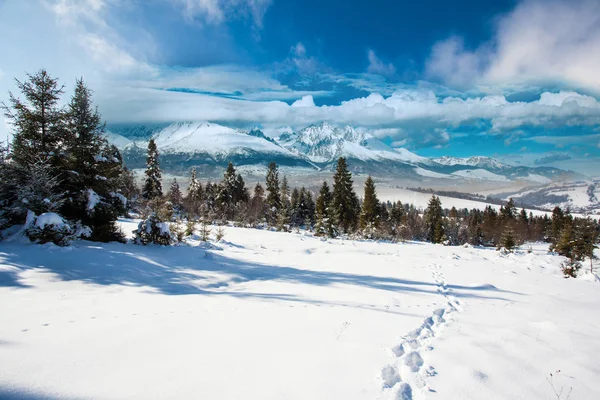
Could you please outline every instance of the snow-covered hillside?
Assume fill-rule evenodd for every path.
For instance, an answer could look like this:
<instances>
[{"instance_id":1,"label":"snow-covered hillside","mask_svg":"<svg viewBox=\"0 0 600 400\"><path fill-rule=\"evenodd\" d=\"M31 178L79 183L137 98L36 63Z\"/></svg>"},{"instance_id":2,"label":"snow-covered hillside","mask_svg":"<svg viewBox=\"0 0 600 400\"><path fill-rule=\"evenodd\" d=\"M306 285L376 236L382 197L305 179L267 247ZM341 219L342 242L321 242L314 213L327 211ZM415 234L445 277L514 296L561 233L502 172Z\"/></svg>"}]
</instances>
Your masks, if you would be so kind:
<instances>
[{"instance_id":1,"label":"snow-covered hillside","mask_svg":"<svg viewBox=\"0 0 600 400\"><path fill-rule=\"evenodd\" d=\"M504 193L499 196L506 198L512 197L516 200L547 209L551 209L557 206L577 212L583 212L600 213L600 180L594 181L566 183L553 183L542 187L526 188L520 191Z\"/></svg>"},{"instance_id":2,"label":"snow-covered hillside","mask_svg":"<svg viewBox=\"0 0 600 400\"><path fill-rule=\"evenodd\" d=\"M558 267L563 258L547 254L546 244L534 245L532 252L503 255L491 249L409 243L399 244L344 240L325 241L306 235L226 227L224 241L207 247L191 239L187 246L167 247L77 242L68 248L1 241L0 247L0 399L165 399L436 399L554 399L553 387L578 399L600 399L598 352L600 282L590 273L576 279L564 279ZM123 230L131 231L136 221L122 221Z\"/></svg>"}]
</instances>

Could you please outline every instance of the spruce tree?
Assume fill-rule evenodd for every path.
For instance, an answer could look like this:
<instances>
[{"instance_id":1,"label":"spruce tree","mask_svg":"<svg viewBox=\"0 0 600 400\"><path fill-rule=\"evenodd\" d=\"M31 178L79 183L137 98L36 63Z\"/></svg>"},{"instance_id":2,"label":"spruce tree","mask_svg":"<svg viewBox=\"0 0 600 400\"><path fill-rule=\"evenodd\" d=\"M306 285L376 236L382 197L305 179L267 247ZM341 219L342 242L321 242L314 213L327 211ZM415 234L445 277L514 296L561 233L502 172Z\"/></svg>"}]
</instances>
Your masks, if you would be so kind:
<instances>
[{"instance_id":1,"label":"spruce tree","mask_svg":"<svg viewBox=\"0 0 600 400\"><path fill-rule=\"evenodd\" d=\"M275 162L271 162L268 167L268 171L266 177L266 186L267 194L266 203L269 208L268 219L270 223L274 222L278 211L281 206L281 201L279 181L279 177L278 168Z\"/></svg>"},{"instance_id":2,"label":"spruce tree","mask_svg":"<svg viewBox=\"0 0 600 400\"><path fill-rule=\"evenodd\" d=\"M433 243L441 243L443 239L444 235L443 224L443 212L440 199L434 195L430 200L424 214L425 220L427 227L427 239Z\"/></svg>"},{"instance_id":3,"label":"spruce tree","mask_svg":"<svg viewBox=\"0 0 600 400\"><path fill-rule=\"evenodd\" d=\"M514 233L514 231L510 225L507 225L500 240L498 249L504 249L509 252L512 252L516 246L517 245Z\"/></svg>"},{"instance_id":4,"label":"spruce tree","mask_svg":"<svg viewBox=\"0 0 600 400\"><path fill-rule=\"evenodd\" d=\"M201 202L203 198L203 191L202 184L198 181L196 172L196 168L192 168L191 175L185 199L185 205L186 211L190 216L194 217L199 216L200 212L200 208Z\"/></svg>"},{"instance_id":5,"label":"spruce tree","mask_svg":"<svg viewBox=\"0 0 600 400\"><path fill-rule=\"evenodd\" d=\"M380 219L380 205L377 196L374 181L370 175L365 182L364 189L364 195L360 217L360 225L362 230L368 229L375 230L379 227Z\"/></svg>"},{"instance_id":6,"label":"spruce tree","mask_svg":"<svg viewBox=\"0 0 600 400\"><path fill-rule=\"evenodd\" d=\"M333 227L333 222L330 211L331 212L332 194L326 181L324 181L317 198L315 207L316 219L315 234L333 237L335 234Z\"/></svg>"},{"instance_id":7,"label":"spruce tree","mask_svg":"<svg viewBox=\"0 0 600 400\"><path fill-rule=\"evenodd\" d=\"M67 173L65 179L70 200L63 208L63 214L68 218L81 221L82 225L87 226L91 229L90 239L100 241L122 240L122 235L116 224L117 216L125 214L128 200L122 193L126 171L119 151L114 145L110 145L103 136L105 126L101 121L101 117L97 109L92 105L91 91L80 78L76 83L74 93L69 104L66 117L69 136L66 153L66 162L68 170L77 173Z\"/></svg>"},{"instance_id":8,"label":"spruce tree","mask_svg":"<svg viewBox=\"0 0 600 400\"><path fill-rule=\"evenodd\" d=\"M567 223L563 225L559 238L559 239L554 247L554 249L557 253L570 259L575 260L577 255L576 250L576 243L575 238L573 232L573 227L572 223Z\"/></svg>"},{"instance_id":9,"label":"spruce tree","mask_svg":"<svg viewBox=\"0 0 600 400\"><path fill-rule=\"evenodd\" d=\"M59 105L60 96L64 93L63 86L59 86L58 79L52 77L43 69L33 74L27 74L28 79L23 82L15 79L16 85L24 97L24 101L9 92L9 99L10 107L2 102L2 108L9 124L13 126L14 132L11 148L11 159L18 165L26 168L40 162L48 162L54 168L64 160L63 153L64 147L67 143L66 136L65 112Z\"/></svg>"},{"instance_id":10,"label":"spruce tree","mask_svg":"<svg viewBox=\"0 0 600 400\"><path fill-rule=\"evenodd\" d=\"M170 187L168 198L171 203L172 203L173 207L176 212L180 212L182 207L183 199L182 193L179 185L175 177Z\"/></svg>"},{"instance_id":11,"label":"spruce tree","mask_svg":"<svg viewBox=\"0 0 600 400\"><path fill-rule=\"evenodd\" d=\"M265 201L264 196L265 192L264 189L260 183L257 183L254 189L254 192L251 200L249 209L250 217L250 222L262 222L265 217L266 212L265 211Z\"/></svg>"},{"instance_id":12,"label":"spruce tree","mask_svg":"<svg viewBox=\"0 0 600 400\"><path fill-rule=\"evenodd\" d=\"M156 145L153 139L150 139L148 146L146 167L146 178L142 193L143 198L147 200L153 200L162 197L163 193L161 179L161 172L159 162L159 153Z\"/></svg>"},{"instance_id":13,"label":"spruce tree","mask_svg":"<svg viewBox=\"0 0 600 400\"><path fill-rule=\"evenodd\" d=\"M399 236L401 226L405 224L406 215L406 211L400 200L392 205L391 209L389 213L389 221L391 233L394 236Z\"/></svg>"},{"instance_id":14,"label":"spruce tree","mask_svg":"<svg viewBox=\"0 0 600 400\"><path fill-rule=\"evenodd\" d=\"M554 246L560 238L561 233L563 229L564 221L565 216L561 208L557 206L552 210L551 223L549 229L549 237L550 241Z\"/></svg>"},{"instance_id":15,"label":"spruce tree","mask_svg":"<svg viewBox=\"0 0 600 400\"><path fill-rule=\"evenodd\" d=\"M597 243L599 233L595 223L589 216L587 218L579 221L579 225L577 230L576 239L575 252L577 256L577 259L583 260L588 256L590 260L590 273L593 273L594 250L598 248Z\"/></svg>"},{"instance_id":16,"label":"spruce tree","mask_svg":"<svg viewBox=\"0 0 600 400\"><path fill-rule=\"evenodd\" d=\"M280 187L280 194L281 204L287 209L291 208L290 207L290 191L287 178L284 174Z\"/></svg>"},{"instance_id":17,"label":"spruce tree","mask_svg":"<svg viewBox=\"0 0 600 400\"><path fill-rule=\"evenodd\" d=\"M344 233L348 233L354 231L358 222L360 210L360 205L353 187L352 175L348 169L345 158L339 157L334 178L332 205L332 215L335 219L335 223Z\"/></svg>"}]
</instances>

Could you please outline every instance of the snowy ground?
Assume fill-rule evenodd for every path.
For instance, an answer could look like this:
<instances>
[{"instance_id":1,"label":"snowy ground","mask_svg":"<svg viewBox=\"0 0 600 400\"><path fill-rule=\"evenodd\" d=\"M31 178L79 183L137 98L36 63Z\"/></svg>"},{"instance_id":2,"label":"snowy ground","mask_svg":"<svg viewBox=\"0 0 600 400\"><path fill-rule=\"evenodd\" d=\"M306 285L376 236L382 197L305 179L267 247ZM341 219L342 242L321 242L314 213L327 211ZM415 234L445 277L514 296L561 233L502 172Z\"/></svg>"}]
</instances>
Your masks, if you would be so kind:
<instances>
[{"instance_id":1,"label":"snowy ground","mask_svg":"<svg viewBox=\"0 0 600 400\"><path fill-rule=\"evenodd\" d=\"M0 399L19 399L319 399L556 399L552 386L565 397L572 388L571 399L600 399L600 282L590 273L576 279L563 279L559 269L560 257L546 254L547 245L533 245L534 251L504 256L494 250L411 243L399 244L338 240L324 241L303 234L227 228L225 239L212 248L193 241L188 246L166 247L77 242L68 248L0 241ZM132 220L122 222L127 231L136 225Z\"/></svg>"}]
</instances>

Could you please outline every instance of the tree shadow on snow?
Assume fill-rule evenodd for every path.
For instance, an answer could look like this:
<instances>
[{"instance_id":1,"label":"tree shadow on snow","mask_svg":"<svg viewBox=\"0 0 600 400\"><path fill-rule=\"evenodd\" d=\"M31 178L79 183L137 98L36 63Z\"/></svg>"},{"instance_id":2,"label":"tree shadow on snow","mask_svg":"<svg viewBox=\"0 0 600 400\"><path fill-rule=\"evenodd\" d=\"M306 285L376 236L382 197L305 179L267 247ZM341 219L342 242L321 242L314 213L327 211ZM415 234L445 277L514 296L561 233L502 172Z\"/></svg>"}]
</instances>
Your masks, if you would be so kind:
<instances>
[{"instance_id":1,"label":"tree shadow on snow","mask_svg":"<svg viewBox=\"0 0 600 400\"><path fill-rule=\"evenodd\" d=\"M0 387L0 399L5 400L59 400L57 399L66 400L79 400L82 398L77 398L60 395L56 395L33 391L26 389L11 387Z\"/></svg>"},{"instance_id":2,"label":"tree shadow on snow","mask_svg":"<svg viewBox=\"0 0 600 400\"><path fill-rule=\"evenodd\" d=\"M272 281L319 286L346 285L396 292L411 292L429 294L436 294L440 287L434 283L380 276L300 269L292 267L263 264L234 259L220 254L218 250L208 251L198 247L180 246L176 247L140 246L112 243L99 245L88 242L79 242L69 248L60 248L55 246L17 245L0 245L0 264L8 264L18 267L0 271L0 286L23 287L28 286L19 275L22 271L37 269L57 274L63 281L82 281L99 285L125 285L146 288L150 291L171 295L203 294L208 295L226 295L236 297L312 302L308 298L279 293L253 293L235 288L236 284L254 281ZM472 287L455 285L445 286L453 291L453 295L459 297L504 300L498 293L515 293L502 290L490 285Z\"/></svg>"}]
</instances>

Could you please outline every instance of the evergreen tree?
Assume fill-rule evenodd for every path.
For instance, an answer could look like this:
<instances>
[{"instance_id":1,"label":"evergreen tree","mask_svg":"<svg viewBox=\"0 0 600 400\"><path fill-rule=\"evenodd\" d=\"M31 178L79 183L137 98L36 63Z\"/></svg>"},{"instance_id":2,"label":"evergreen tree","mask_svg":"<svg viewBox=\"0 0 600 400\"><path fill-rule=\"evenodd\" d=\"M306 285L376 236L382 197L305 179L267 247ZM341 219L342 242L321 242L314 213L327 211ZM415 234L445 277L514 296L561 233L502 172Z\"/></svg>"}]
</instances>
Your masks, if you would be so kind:
<instances>
[{"instance_id":1,"label":"evergreen tree","mask_svg":"<svg viewBox=\"0 0 600 400\"><path fill-rule=\"evenodd\" d=\"M500 217L503 222L504 223L515 220L517 216L517 209L514 201L511 197L505 206L501 206L500 211Z\"/></svg>"},{"instance_id":2,"label":"evergreen tree","mask_svg":"<svg viewBox=\"0 0 600 400\"><path fill-rule=\"evenodd\" d=\"M441 243L443 239L444 235L443 224L443 212L440 199L434 195L430 200L424 214L425 220L427 227L427 239L433 243Z\"/></svg>"},{"instance_id":3,"label":"evergreen tree","mask_svg":"<svg viewBox=\"0 0 600 400\"><path fill-rule=\"evenodd\" d=\"M498 249L504 249L509 252L512 252L516 246L516 242L514 232L511 226L507 225L500 240Z\"/></svg>"},{"instance_id":4,"label":"evergreen tree","mask_svg":"<svg viewBox=\"0 0 600 400\"><path fill-rule=\"evenodd\" d=\"M279 177L278 168L275 162L271 162L268 167L268 171L266 177L266 186L267 194L266 203L269 208L268 221L272 223L275 219L279 209L281 206L281 201L279 181Z\"/></svg>"},{"instance_id":5,"label":"evergreen tree","mask_svg":"<svg viewBox=\"0 0 600 400\"><path fill-rule=\"evenodd\" d=\"M335 220L335 224L345 233L354 231L358 222L360 210L360 206L358 198L355 193L353 187L352 175L348 169L345 158L340 157L337 164L336 171L334 175L333 196L331 205L332 211L332 216Z\"/></svg>"},{"instance_id":6,"label":"evergreen tree","mask_svg":"<svg viewBox=\"0 0 600 400\"><path fill-rule=\"evenodd\" d=\"M196 168L192 168L191 173L190 179L185 199L185 203L186 211L193 217L199 216L200 212L200 206L203 199L203 191L202 184L198 181L197 177Z\"/></svg>"},{"instance_id":7,"label":"evergreen tree","mask_svg":"<svg viewBox=\"0 0 600 400\"><path fill-rule=\"evenodd\" d=\"M362 230L375 230L379 227L380 221L380 205L377 196L374 181L370 175L365 181L364 190L364 195L360 217L360 225Z\"/></svg>"},{"instance_id":8,"label":"evergreen tree","mask_svg":"<svg viewBox=\"0 0 600 400\"><path fill-rule=\"evenodd\" d=\"M590 260L590 273L593 273L594 250L598 248L597 244L599 233L596 224L589 216L585 219L580 221L577 231L575 248L576 258L583 261L588 256Z\"/></svg>"},{"instance_id":9,"label":"evergreen tree","mask_svg":"<svg viewBox=\"0 0 600 400\"><path fill-rule=\"evenodd\" d=\"M484 210L482 216L481 226L482 240L482 244L487 245L495 245L499 242L501 231L499 228L499 219L498 214L494 208L488 205Z\"/></svg>"},{"instance_id":10,"label":"evergreen tree","mask_svg":"<svg viewBox=\"0 0 600 400\"><path fill-rule=\"evenodd\" d=\"M156 145L153 139L149 140L147 158L146 164L147 168L145 173L146 177L145 183L142 192L143 199L152 200L162 197L163 193L162 191L161 172L159 162L159 153Z\"/></svg>"},{"instance_id":11,"label":"evergreen tree","mask_svg":"<svg viewBox=\"0 0 600 400\"><path fill-rule=\"evenodd\" d=\"M14 128L14 132L11 148L11 158L16 164L26 168L40 162L47 162L54 168L63 161L63 150L67 143L66 136L65 112L59 105L60 97L63 93L63 86L59 86L58 79L52 77L43 69L32 75L27 73L28 80L21 82L15 78L16 85L25 98L24 102L9 92L9 99L10 107L3 103L1 104L8 122Z\"/></svg>"},{"instance_id":12,"label":"evergreen tree","mask_svg":"<svg viewBox=\"0 0 600 400\"><path fill-rule=\"evenodd\" d=\"M560 238L561 233L563 229L564 221L565 217L563 212L560 207L556 206L553 210L551 220L549 235L550 242L553 244L556 244Z\"/></svg>"},{"instance_id":13,"label":"evergreen tree","mask_svg":"<svg viewBox=\"0 0 600 400\"><path fill-rule=\"evenodd\" d=\"M576 242L573 233L573 227L572 223L567 223L563 225L558 241L554 247L554 250L559 254L573 260L577 260L576 246Z\"/></svg>"},{"instance_id":14,"label":"evergreen tree","mask_svg":"<svg viewBox=\"0 0 600 400\"><path fill-rule=\"evenodd\" d=\"M391 209L389 213L389 219L391 234L396 237L399 237L401 229L401 227L405 224L406 220L406 211L404 207L400 201L392 204Z\"/></svg>"},{"instance_id":15,"label":"evergreen tree","mask_svg":"<svg viewBox=\"0 0 600 400\"><path fill-rule=\"evenodd\" d=\"M332 217L330 211L333 196L326 181L324 181L316 201L315 211L316 213L316 219L315 234L319 236L322 235L333 237L335 234Z\"/></svg>"},{"instance_id":16,"label":"evergreen tree","mask_svg":"<svg viewBox=\"0 0 600 400\"><path fill-rule=\"evenodd\" d=\"M287 209L291 208L290 207L290 191L287 178L284 174L282 181L281 182L280 190L280 194L281 204Z\"/></svg>"},{"instance_id":17,"label":"evergreen tree","mask_svg":"<svg viewBox=\"0 0 600 400\"><path fill-rule=\"evenodd\" d=\"M69 137L65 155L67 172L65 180L70 201L66 203L61 213L71 220L76 220L91 229L90 240L101 241L122 240L122 234L116 224L117 217L126 213L128 200L122 192L126 171L119 151L114 145L110 145L103 136L104 130L100 115L92 105L91 92L81 78L76 81L74 94L71 99L66 117Z\"/></svg>"},{"instance_id":18,"label":"evergreen tree","mask_svg":"<svg viewBox=\"0 0 600 400\"><path fill-rule=\"evenodd\" d=\"M172 203L173 207L176 212L180 212L182 207L183 201L183 196L179 185L175 177L170 187L168 198L171 203Z\"/></svg>"},{"instance_id":19,"label":"evergreen tree","mask_svg":"<svg viewBox=\"0 0 600 400\"><path fill-rule=\"evenodd\" d=\"M483 222L483 214L480 210L476 209L472 209L467 219L467 240L469 244L476 245L483 245L483 234L481 226Z\"/></svg>"},{"instance_id":20,"label":"evergreen tree","mask_svg":"<svg viewBox=\"0 0 600 400\"><path fill-rule=\"evenodd\" d=\"M266 212L265 197L264 199L265 192L264 188L258 182L254 188L254 192L250 204L249 210L251 223L258 222L262 222L265 217Z\"/></svg>"},{"instance_id":21,"label":"evergreen tree","mask_svg":"<svg viewBox=\"0 0 600 400\"><path fill-rule=\"evenodd\" d=\"M91 93L82 80L77 80L74 93L66 110L58 107L59 97L63 92L57 81L42 70L34 75L28 75L30 81L23 83L16 81L27 101L22 102L10 93L12 109L4 105L6 115L15 129L14 141L11 156L14 166L15 188L19 188L12 199L22 204L30 204L38 211L54 209L64 216L72 223L83 227L77 231L87 233L89 239L101 241L119 240L122 236L115 223L118 216L126 212L127 198L120 192L126 177L120 153L103 138L104 126L96 109L92 106ZM46 198L56 203L40 207L35 205L35 189L40 193L45 190ZM38 183L36 188L26 189L39 179L46 179L47 183ZM19 196L26 196L32 199L24 198L19 200ZM15 207L26 211L22 206ZM37 177L31 176L35 172Z\"/></svg>"},{"instance_id":22,"label":"evergreen tree","mask_svg":"<svg viewBox=\"0 0 600 400\"><path fill-rule=\"evenodd\" d=\"M80 78L76 83L74 94L69 105L67 118L68 122L69 138L70 168L78 173L73 175L71 179L73 186L77 187L94 185L95 176L98 176L97 166L99 161L103 161L100 157L101 150L108 145L106 141L103 137L104 127L97 109L92 107L91 96L91 92Z\"/></svg>"}]
</instances>

